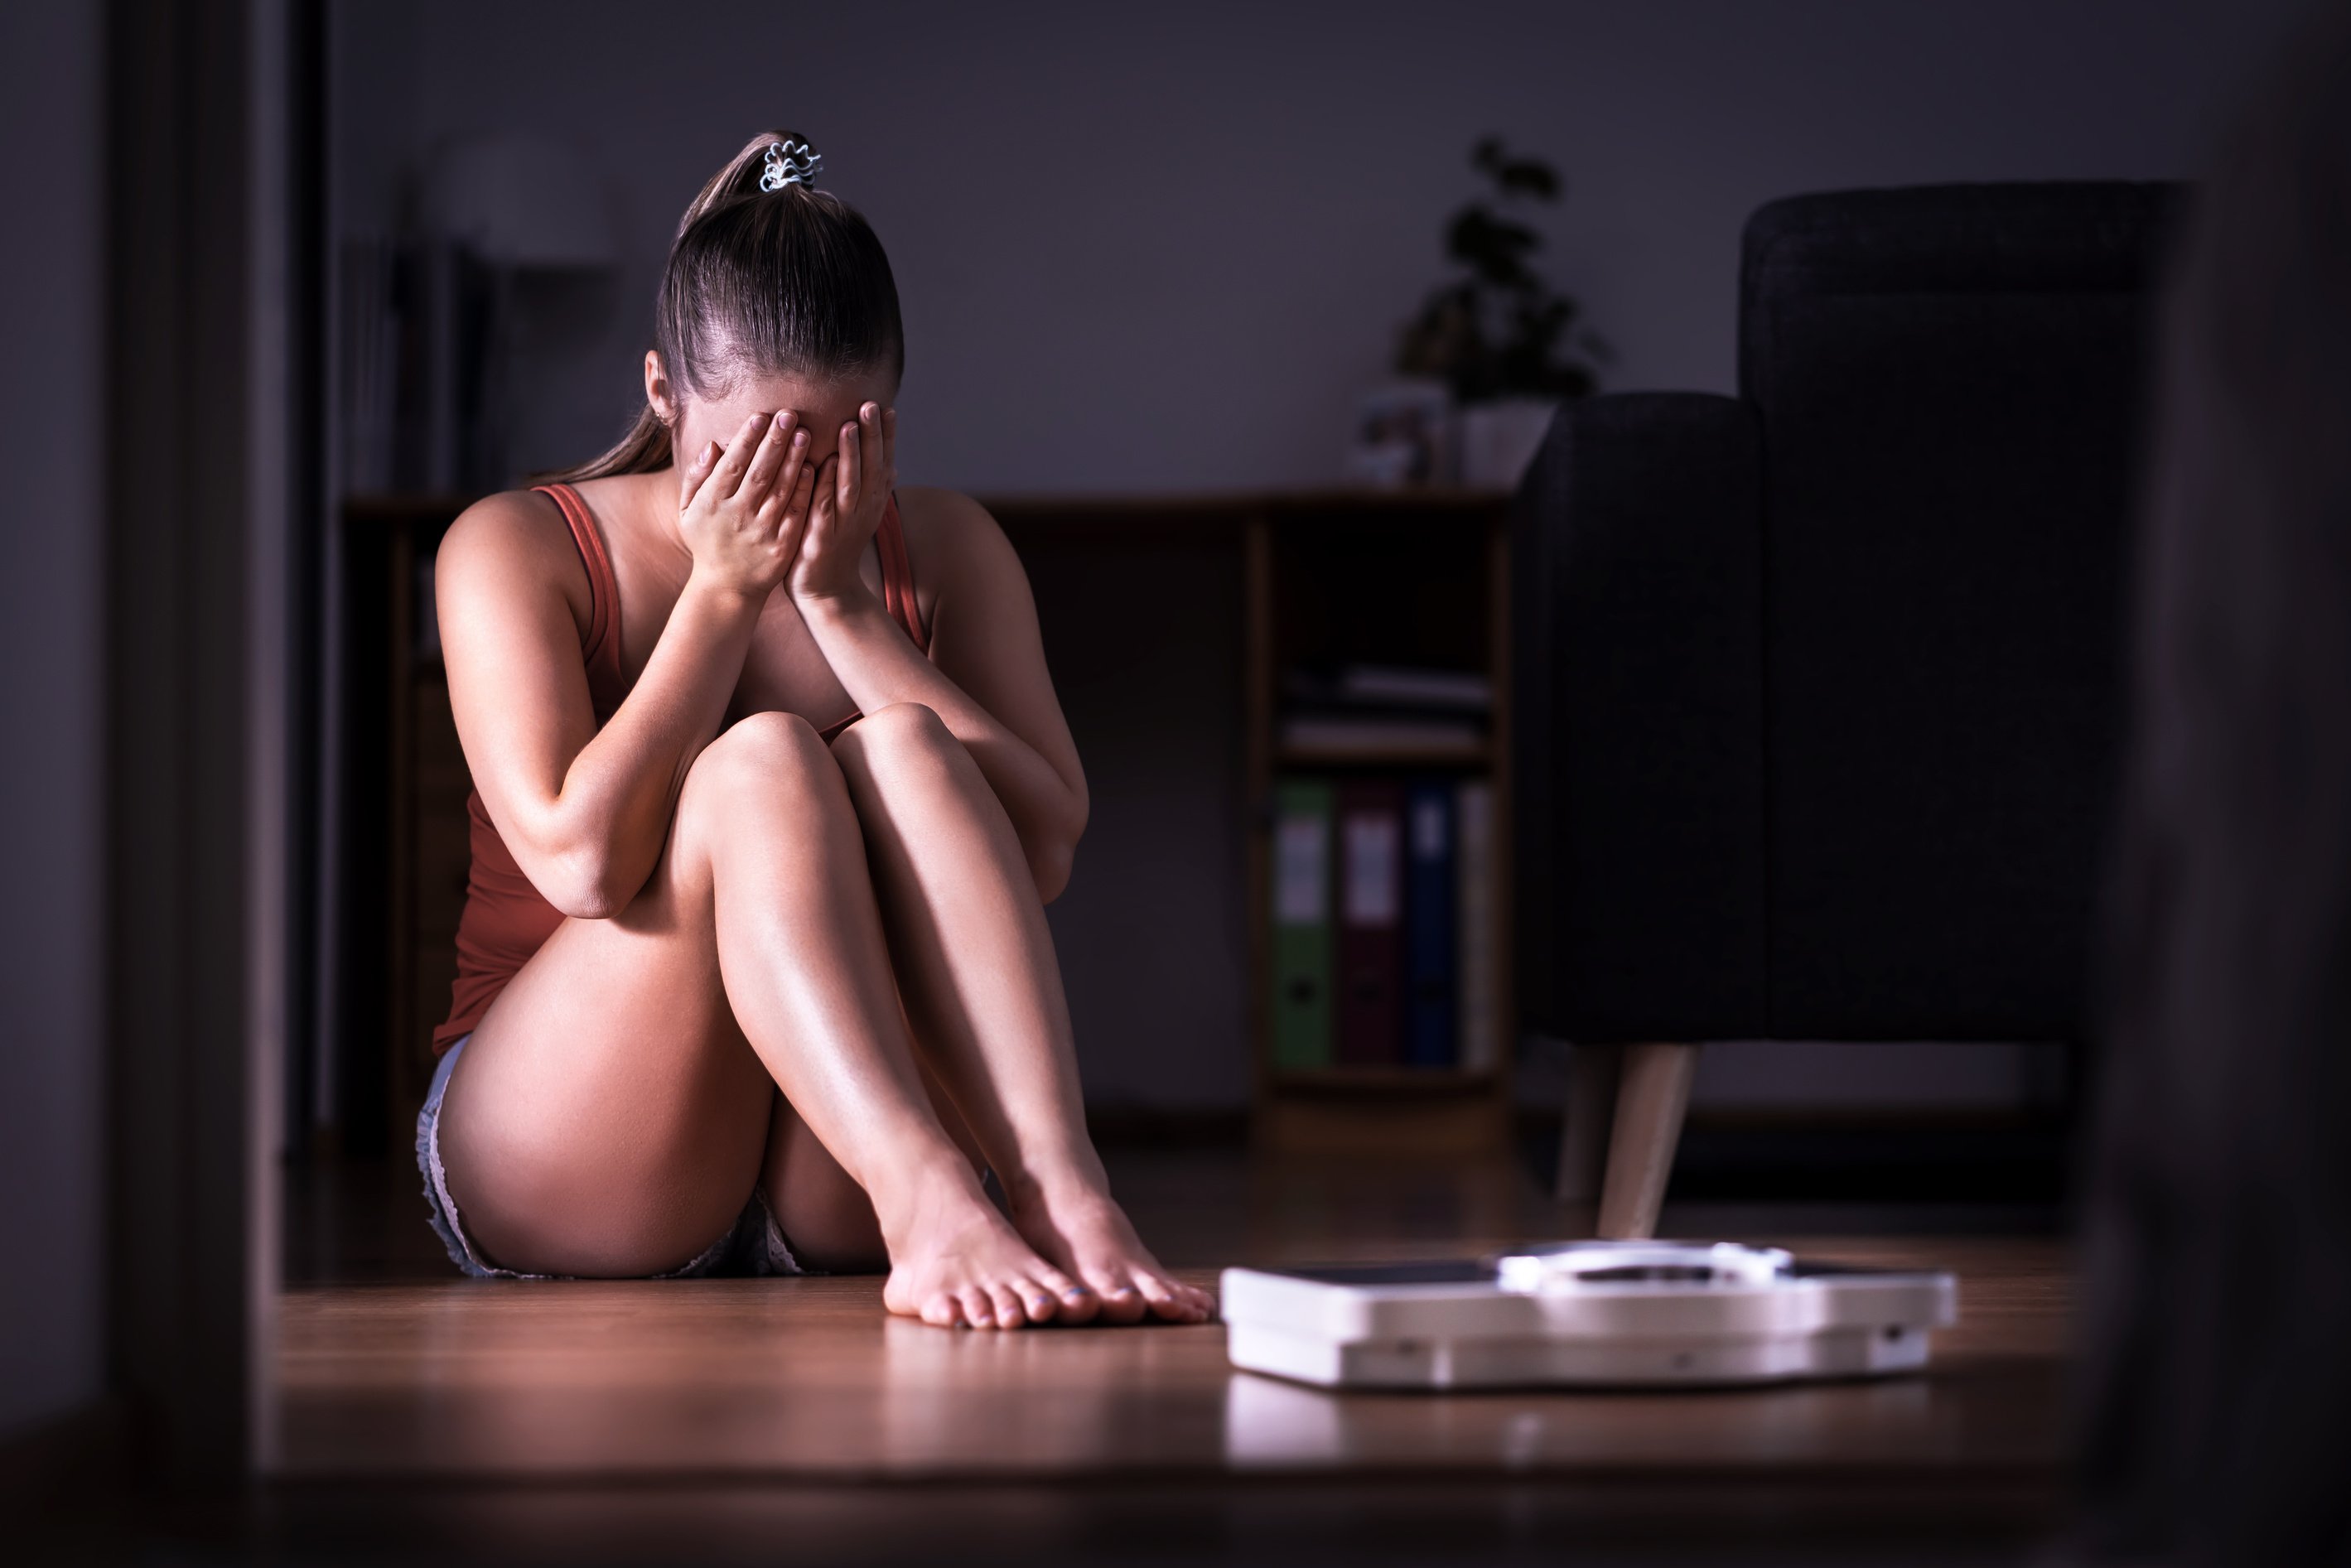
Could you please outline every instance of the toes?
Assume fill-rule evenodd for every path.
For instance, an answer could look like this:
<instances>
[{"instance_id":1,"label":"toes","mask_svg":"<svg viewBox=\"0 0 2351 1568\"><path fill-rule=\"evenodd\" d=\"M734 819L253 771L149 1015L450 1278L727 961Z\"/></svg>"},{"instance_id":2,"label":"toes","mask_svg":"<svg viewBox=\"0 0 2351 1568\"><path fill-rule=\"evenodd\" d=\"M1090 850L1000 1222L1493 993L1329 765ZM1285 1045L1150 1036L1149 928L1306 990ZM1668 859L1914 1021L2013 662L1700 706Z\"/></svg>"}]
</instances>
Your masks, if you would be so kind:
<instances>
[{"instance_id":1,"label":"toes","mask_svg":"<svg viewBox=\"0 0 2351 1568\"><path fill-rule=\"evenodd\" d=\"M1194 1294L1170 1281L1139 1270L1134 1277L1152 1313L1165 1320L1181 1322L1197 1321L1206 1314L1204 1306L1190 1298Z\"/></svg>"},{"instance_id":2,"label":"toes","mask_svg":"<svg viewBox=\"0 0 2351 1568\"><path fill-rule=\"evenodd\" d=\"M940 1327L954 1327L961 1321L961 1312L958 1304L953 1296L943 1292L928 1299L922 1307L920 1316L925 1322Z\"/></svg>"},{"instance_id":3,"label":"toes","mask_svg":"<svg viewBox=\"0 0 2351 1568\"><path fill-rule=\"evenodd\" d=\"M1168 1287L1176 1301L1191 1314L1195 1321L1203 1321L1214 1314L1215 1299L1209 1291L1170 1277L1161 1281Z\"/></svg>"},{"instance_id":4,"label":"toes","mask_svg":"<svg viewBox=\"0 0 2351 1568\"><path fill-rule=\"evenodd\" d=\"M1074 1306L1065 1307L1051 1290L1033 1278L1024 1277L1016 1281L1016 1286L1028 1319L1032 1322L1042 1323L1053 1321L1073 1321Z\"/></svg>"},{"instance_id":5,"label":"toes","mask_svg":"<svg viewBox=\"0 0 2351 1568\"><path fill-rule=\"evenodd\" d=\"M1020 1294L1010 1283L995 1283L987 1288L989 1300L995 1310L995 1320L998 1328L1014 1329L1023 1326L1029 1320Z\"/></svg>"},{"instance_id":6,"label":"toes","mask_svg":"<svg viewBox=\"0 0 2351 1568\"><path fill-rule=\"evenodd\" d=\"M977 1286L967 1286L957 1292L964 1320L977 1330L995 1327L996 1316L993 1303L986 1290Z\"/></svg>"},{"instance_id":7,"label":"toes","mask_svg":"<svg viewBox=\"0 0 2351 1568\"><path fill-rule=\"evenodd\" d=\"M1085 1323L1095 1318L1102 1312L1102 1303L1097 1294L1082 1286L1070 1281L1054 1300L1055 1321L1072 1325Z\"/></svg>"},{"instance_id":8,"label":"toes","mask_svg":"<svg viewBox=\"0 0 2351 1568\"><path fill-rule=\"evenodd\" d=\"M1130 1323L1139 1321L1149 1309L1147 1300L1128 1279L1106 1270L1089 1270L1087 1278L1101 1303L1101 1315L1112 1323Z\"/></svg>"},{"instance_id":9,"label":"toes","mask_svg":"<svg viewBox=\"0 0 2351 1568\"><path fill-rule=\"evenodd\" d=\"M1066 1323L1081 1323L1094 1318L1101 1307L1096 1292L1051 1264L1041 1260L1027 1270L1027 1278L1021 1281L1025 1296L1033 1298L1029 1316L1035 1321L1044 1322L1048 1318ZM1042 1316L1035 1309L1034 1298L1041 1296L1047 1311Z\"/></svg>"}]
</instances>

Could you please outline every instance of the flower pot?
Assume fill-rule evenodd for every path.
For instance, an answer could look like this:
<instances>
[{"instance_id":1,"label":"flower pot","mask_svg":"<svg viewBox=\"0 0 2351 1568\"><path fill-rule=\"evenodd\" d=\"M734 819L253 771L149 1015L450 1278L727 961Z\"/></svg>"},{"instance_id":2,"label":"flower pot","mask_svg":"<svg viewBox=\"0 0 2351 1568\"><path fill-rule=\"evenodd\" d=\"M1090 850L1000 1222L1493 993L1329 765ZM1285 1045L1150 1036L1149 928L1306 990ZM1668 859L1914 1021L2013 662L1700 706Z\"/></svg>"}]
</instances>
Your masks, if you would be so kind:
<instances>
[{"instance_id":1,"label":"flower pot","mask_svg":"<svg viewBox=\"0 0 2351 1568\"><path fill-rule=\"evenodd\" d=\"M1473 488L1515 489L1545 437L1559 404L1548 399L1508 399L1462 407L1458 415L1461 483Z\"/></svg>"}]
</instances>

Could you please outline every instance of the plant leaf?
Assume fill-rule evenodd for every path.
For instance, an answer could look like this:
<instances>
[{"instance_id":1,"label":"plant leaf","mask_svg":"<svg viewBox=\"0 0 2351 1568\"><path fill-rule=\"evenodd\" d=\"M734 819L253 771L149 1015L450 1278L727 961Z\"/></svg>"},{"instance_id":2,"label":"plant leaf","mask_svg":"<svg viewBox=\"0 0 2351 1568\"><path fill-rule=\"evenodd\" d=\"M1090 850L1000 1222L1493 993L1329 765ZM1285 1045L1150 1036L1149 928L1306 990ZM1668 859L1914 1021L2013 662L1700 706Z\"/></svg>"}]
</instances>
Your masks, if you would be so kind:
<instances>
[{"instance_id":1,"label":"plant leaf","mask_svg":"<svg viewBox=\"0 0 2351 1568\"><path fill-rule=\"evenodd\" d=\"M1607 342L1580 325L1581 307L1572 296L1552 290L1530 262L1544 243L1538 230L1499 213L1485 202L1473 202L1454 214L1446 229L1446 254L1468 275L1432 291L1398 335L1395 363L1403 373L1442 378L1465 404L1513 394L1573 399L1589 395L1597 386L1596 368L1614 358ZM1493 183L1493 202L1558 201L1564 185L1553 165L1537 158L1510 156L1500 137L1489 135L1472 144L1471 166Z\"/></svg>"}]
</instances>

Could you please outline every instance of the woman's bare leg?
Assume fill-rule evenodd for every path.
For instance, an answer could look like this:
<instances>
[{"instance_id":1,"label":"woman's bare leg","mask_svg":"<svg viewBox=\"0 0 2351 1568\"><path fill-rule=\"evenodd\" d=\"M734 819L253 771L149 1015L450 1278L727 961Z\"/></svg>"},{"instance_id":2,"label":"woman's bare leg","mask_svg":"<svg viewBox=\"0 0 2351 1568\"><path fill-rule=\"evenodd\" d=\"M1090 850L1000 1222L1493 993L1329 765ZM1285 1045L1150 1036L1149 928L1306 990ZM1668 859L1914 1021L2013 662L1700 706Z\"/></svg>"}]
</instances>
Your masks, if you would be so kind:
<instances>
[{"instance_id":1,"label":"woman's bare leg","mask_svg":"<svg viewBox=\"0 0 2351 1568\"><path fill-rule=\"evenodd\" d=\"M872 1203L782 1096L774 1095L760 1181L771 1210L784 1226L795 1257L803 1264L835 1273L876 1272L887 1268L887 1251ZM985 1168L985 1158L959 1113L927 1069L923 1074L930 1103L944 1127L977 1172ZM1094 1305L1091 1293L1081 1291L1065 1299L1062 1317L1075 1311L1090 1316Z\"/></svg>"},{"instance_id":2,"label":"woman's bare leg","mask_svg":"<svg viewBox=\"0 0 2351 1568\"><path fill-rule=\"evenodd\" d=\"M1131 1321L1146 1313L1184 1322L1205 1318L1211 1305L1206 1293L1175 1280L1149 1255L1116 1203L1086 1131L1070 1018L1044 912L1010 821L969 754L929 707L905 703L868 714L832 743L861 820L900 988L914 1037L1004 1185L1019 1232L1048 1259L1092 1287L1113 1321Z\"/></svg>"},{"instance_id":3,"label":"woman's bare leg","mask_svg":"<svg viewBox=\"0 0 2351 1568\"><path fill-rule=\"evenodd\" d=\"M804 720L769 713L734 725L690 768L660 865L629 908L610 920L567 920L508 985L473 1038L453 1077L443 1121L444 1160L468 1230L494 1260L524 1271L634 1276L678 1267L725 1232L759 1177L777 1088L869 1199L892 1266L884 1302L934 1322L1012 1325L1050 1317L1074 1282L1036 1255L984 1199L974 1169L933 1113L904 1029L853 808L830 752ZM804 1216L785 1189L779 1223L817 1230L837 1195L811 1189Z\"/></svg>"}]
</instances>

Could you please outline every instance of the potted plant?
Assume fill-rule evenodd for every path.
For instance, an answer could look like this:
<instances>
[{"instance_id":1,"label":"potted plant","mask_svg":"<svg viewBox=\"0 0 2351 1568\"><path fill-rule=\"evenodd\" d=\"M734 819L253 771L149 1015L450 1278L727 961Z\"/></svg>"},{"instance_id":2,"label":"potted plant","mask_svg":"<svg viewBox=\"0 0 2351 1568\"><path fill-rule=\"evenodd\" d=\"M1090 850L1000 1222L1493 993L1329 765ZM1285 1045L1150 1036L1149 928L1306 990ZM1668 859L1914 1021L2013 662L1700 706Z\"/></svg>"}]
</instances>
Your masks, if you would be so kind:
<instances>
[{"instance_id":1,"label":"potted plant","mask_svg":"<svg viewBox=\"0 0 2351 1568\"><path fill-rule=\"evenodd\" d=\"M1458 406L1458 452L1460 480L1472 486L1513 486L1531 459L1559 403L1589 395L1610 352L1604 341L1579 324L1580 308L1573 297L1552 289L1531 264L1543 238L1520 214L1560 199L1563 186L1554 168L1540 160L1510 155L1498 137L1487 137L1472 148L1471 163L1492 189L1456 213L1446 230L1446 253L1465 275L1436 289L1400 333L1395 367L1405 377L1443 382Z\"/></svg>"}]
</instances>

